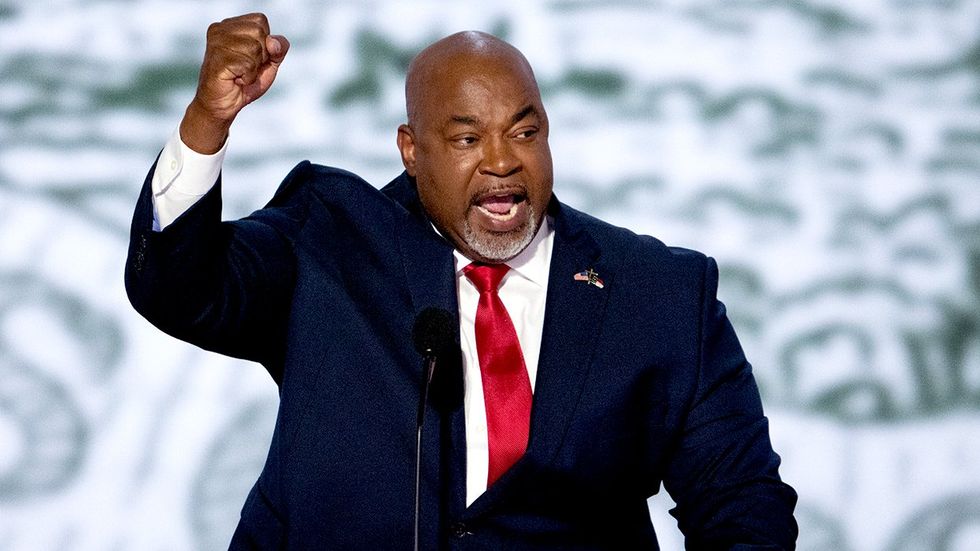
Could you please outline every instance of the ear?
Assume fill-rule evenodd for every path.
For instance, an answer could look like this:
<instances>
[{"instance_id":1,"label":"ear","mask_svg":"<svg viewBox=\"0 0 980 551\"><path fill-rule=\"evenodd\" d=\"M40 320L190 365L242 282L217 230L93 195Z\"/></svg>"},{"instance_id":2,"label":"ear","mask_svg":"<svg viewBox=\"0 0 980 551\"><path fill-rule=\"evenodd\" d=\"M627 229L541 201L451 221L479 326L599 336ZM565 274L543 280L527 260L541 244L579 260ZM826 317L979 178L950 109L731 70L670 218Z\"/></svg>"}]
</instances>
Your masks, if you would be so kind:
<instances>
[{"instance_id":1,"label":"ear","mask_svg":"<svg viewBox=\"0 0 980 551\"><path fill-rule=\"evenodd\" d=\"M397 134L397 144L402 158L403 164L409 176L415 177L416 156L415 155L415 138L411 127L406 124L403 124L398 127Z\"/></svg>"}]
</instances>

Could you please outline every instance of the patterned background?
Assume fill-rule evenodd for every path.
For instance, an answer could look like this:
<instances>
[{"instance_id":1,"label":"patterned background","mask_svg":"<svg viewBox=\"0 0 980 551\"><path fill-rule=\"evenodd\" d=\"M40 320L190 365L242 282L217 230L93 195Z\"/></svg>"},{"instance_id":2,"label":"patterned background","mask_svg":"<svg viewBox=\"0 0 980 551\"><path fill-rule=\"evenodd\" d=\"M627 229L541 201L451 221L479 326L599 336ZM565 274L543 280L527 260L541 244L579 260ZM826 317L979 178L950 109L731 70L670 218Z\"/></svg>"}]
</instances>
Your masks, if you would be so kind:
<instances>
[{"instance_id":1,"label":"patterned background","mask_svg":"<svg viewBox=\"0 0 980 551\"><path fill-rule=\"evenodd\" d=\"M226 217L242 216L264 203L288 169L302 158L343 166L381 186L400 171L393 130L403 119L402 75L409 57L431 40L466 27L493 31L520 46L536 69L552 121L557 193L563 200L615 223L711 254L722 264L722 292L760 382L785 476L800 491L801 550L980 550L980 3L975 0L641 0L467 3L386 1L0 0L0 550L217 549L226 546L244 497L264 458L276 407L275 386L260 367L208 354L160 334L133 312L124 295L122 277L129 216L145 172L192 97L207 24L231 15L262 9L294 45L273 90L239 117L226 166ZM665 550L682 547L664 495L651 499L651 511Z\"/></svg>"}]
</instances>

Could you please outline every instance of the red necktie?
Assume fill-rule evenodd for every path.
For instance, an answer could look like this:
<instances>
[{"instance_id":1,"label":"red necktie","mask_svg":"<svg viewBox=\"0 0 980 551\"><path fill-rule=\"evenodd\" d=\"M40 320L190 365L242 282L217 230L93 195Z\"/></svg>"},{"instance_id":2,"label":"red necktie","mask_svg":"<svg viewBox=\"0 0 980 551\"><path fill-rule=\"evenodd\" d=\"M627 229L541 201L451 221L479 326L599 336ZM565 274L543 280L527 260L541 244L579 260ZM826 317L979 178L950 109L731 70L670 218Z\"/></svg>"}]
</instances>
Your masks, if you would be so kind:
<instances>
[{"instance_id":1,"label":"red necktie","mask_svg":"<svg viewBox=\"0 0 980 551\"><path fill-rule=\"evenodd\" d=\"M513 323L497 292L500 282L510 268L504 264L485 265L474 263L465 267L463 272L475 285L480 293L475 323L476 342L482 377L487 418L489 458L488 488L525 453L528 441L532 395L529 379L523 356Z\"/></svg>"}]
</instances>

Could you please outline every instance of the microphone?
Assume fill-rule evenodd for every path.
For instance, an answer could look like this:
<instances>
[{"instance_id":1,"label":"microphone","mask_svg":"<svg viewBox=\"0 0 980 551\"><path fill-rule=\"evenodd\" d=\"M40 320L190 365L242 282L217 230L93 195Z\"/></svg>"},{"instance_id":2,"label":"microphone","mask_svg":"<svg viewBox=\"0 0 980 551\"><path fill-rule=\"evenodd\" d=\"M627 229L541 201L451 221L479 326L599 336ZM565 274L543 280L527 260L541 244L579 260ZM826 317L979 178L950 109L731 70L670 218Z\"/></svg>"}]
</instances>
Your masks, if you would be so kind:
<instances>
[{"instance_id":1,"label":"microphone","mask_svg":"<svg viewBox=\"0 0 980 551\"><path fill-rule=\"evenodd\" d=\"M417 416L417 428L415 490L414 550L419 551L421 453L421 445L422 429L429 390L436 372L437 361L452 360L452 352L457 328L452 314L446 310L434 307L427 307L420 312L415 321L412 331L413 342L417 351L423 358L423 372ZM459 354L455 354L457 362Z\"/></svg>"},{"instance_id":2,"label":"microphone","mask_svg":"<svg viewBox=\"0 0 980 551\"><path fill-rule=\"evenodd\" d=\"M424 368L417 419L417 429L423 425L424 413L430 386L435 375L437 360L449 360L456 331L453 315L446 310L434 307L426 307L416 318L412 331L414 344L418 353L423 356Z\"/></svg>"},{"instance_id":3,"label":"microphone","mask_svg":"<svg viewBox=\"0 0 980 551\"><path fill-rule=\"evenodd\" d=\"M437 355L450 349L452 345L456 331L453 315L445 309L434 307L427 307L420 312L415 321L412 333L416 350L423 356Z\"/></svg>"}]
</instances>

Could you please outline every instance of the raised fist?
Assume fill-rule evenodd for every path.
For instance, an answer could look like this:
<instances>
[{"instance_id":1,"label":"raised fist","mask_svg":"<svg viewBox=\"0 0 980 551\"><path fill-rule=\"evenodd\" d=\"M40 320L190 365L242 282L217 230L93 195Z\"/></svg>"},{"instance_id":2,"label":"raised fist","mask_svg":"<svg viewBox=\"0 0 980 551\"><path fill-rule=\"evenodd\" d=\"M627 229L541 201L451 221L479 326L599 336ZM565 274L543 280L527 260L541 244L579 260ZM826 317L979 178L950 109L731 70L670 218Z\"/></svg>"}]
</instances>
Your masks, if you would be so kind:
<instances>
[{"instance_id":1,"label":"raised fist","mask_svg":"<svg viewBox=\"0 0 980 551\"><path fill-rule=\"evenodd\" d=\"M266 15L254 13L223 20L210 26L207 33L207 42L196 94L181 124L181 138L191 148L202 153L212 153L221 148L231 124L242 108L262 96L270 87L289 48L289 43L284 36L271 35Z\"/></svg>"}]
</instances>

